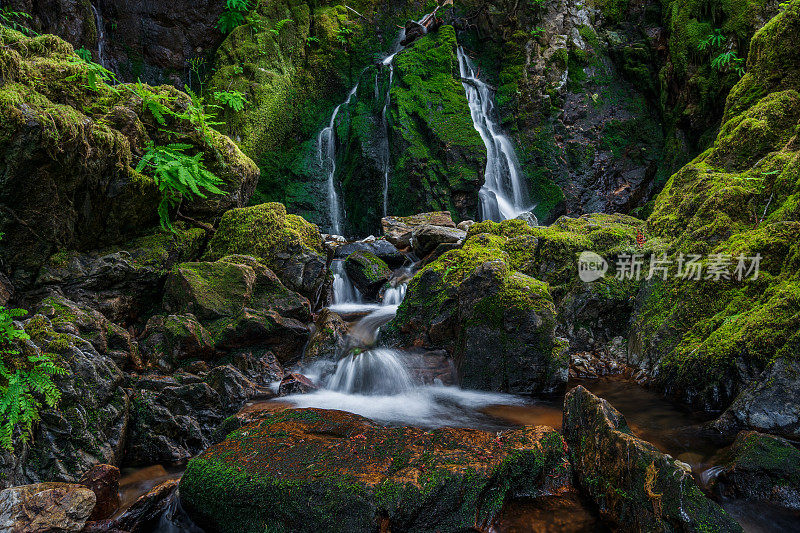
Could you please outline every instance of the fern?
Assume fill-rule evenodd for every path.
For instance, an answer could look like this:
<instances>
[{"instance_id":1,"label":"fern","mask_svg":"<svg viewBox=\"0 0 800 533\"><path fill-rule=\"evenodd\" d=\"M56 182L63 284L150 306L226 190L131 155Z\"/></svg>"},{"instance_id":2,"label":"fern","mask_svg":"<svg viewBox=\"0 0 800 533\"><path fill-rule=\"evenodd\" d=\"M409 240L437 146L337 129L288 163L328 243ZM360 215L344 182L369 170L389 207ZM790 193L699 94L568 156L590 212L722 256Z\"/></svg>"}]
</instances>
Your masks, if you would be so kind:
<instances>
[{"instance_id":1,"label":"fern","mask_svg":"<svg viewBox=\"0 0 800 533\"><path fill-rule=\"evenodd\" d=\"M14 30L19 31L27 35L32 36L38 35L37 33L23 24L22 22L26 20L31 21L32 17L29 13L13 11L6 7L0 7L0 26L4 26Z\"/></svg>"},{"instance_id":2,"label":"fern","mask_svg":"<svg viewBox=\"0 0 800 533\"><path fill-rule=\"evenodd\" d=\"M292 19L283 19L281 20L276 23L274 28L269 30L275 37L279 36L281 31L285 24L292 22L293 22Z\"/></svg>"},{"instance_id":3,"label":"fern","mask_svg":"<svg viewBox=\"0 0 800 533\"><path fill-rule=\"evenodd\" d=\"M16 327L13 320L26 314L25 310L0 308L0 446L12 452L15 429L19 431L20 440L25 443L31 439L35 423L40 420L41 398L48 407L55 408L62 395L52 380L52 376L66 374L66 370L57 365L53 360L51 354L36 354L23 357L16 347L19 342L30 338L25 331Z\"/></svg>"},{"instance_id":4,"label":"fern","mask_svg":"<svg viewBox=\"0 0 800 533\"><path fill-rule=\"evenodd\" d=\"M706 39L702 40L698 45L698 50L703 51L709 50L715 48L717 48L723 44L726 39L723 34L721 29L714 29L713 33L709 34Z\"/></svg>"},{"instance_id":5,"label":"fern","mask_svg":"<svg viewBox=\"0 0 800 533\"><path fill-rule=\"evenodd\" d=\"M67 81L75 81L81 78L85 83L86 87L96 92L99 91L100 84L104 84L109 85L117 82L116 74L91 60L91 53L85 54L89 50L79 49L75 56L71 56L67 61L69 65L78 67L78 72L66 78ZM112 91L119 92L112 87Z\"/></svg>"},{"instance_id":6,"label":"fern","mask_svg":"<svg viewBox=\"0 0 800 533\"><path fill-rule=\"evenodd\" d=\"M224 105L237 112L242 111L247 103L247 100L244 94L238 91L218 91L213 93L214 99L221 104Z\"/></svg>"},{"instance_id":7,"label":"fern","mask_svg":"<svg viewBox=\"0 0 800 533\"><path fill-rule=\"evenodd\" d=\"M193 156L188 156L185 152L191 145L177 143L164 146L157 146L150 142L146 153L135 169L140 172L147 170L151 173L161 194L161 199L157 209L161 225L165 230L174 231L169 217L171 209L178 207L184 197L191 199L198 198L203 199L207 197L205 193L216 194L224 194L217 186L222 184L222 180L206 169L202 161L203 154L199 153Z\"/></svg>"},{"instance_id":8,"label":"fern","mask_svg":"<svg viewBox=\"0 0 800 533\"><path fill-rule=\"evenodd\" d=\"M745 74L744 59L738 57L736 51L732 50L721 54L720 54L712 60L712 68L718 71L734 70L741 77Z\"/></svg>"},{"instance_id":9,"label":"fern","mask_svg":"<svg viewBox=\"0 0 800 533\"><path fill-rule=\"evenodd\" d=\"M172 97L165 95L152 92L153 91L139 80L136 84L128 85L130 91L142 100L142 112L150 112L160 126L166 126L166 121L165 116L174 115L176 114L165 104L174 101L178 97Z\"/></svg>"},{"instance_id":10,"label":"fern","mask_svg":"<svg viewBox=\"0 0 800 533\"><path fill-rule=\"evenodd\" d=\"M227 0L226 4L226 8L221 15L217 25L218 29L224 34L230 33L234 29L240 25L244 24L246 15L250 8L250 0Z\"/></svg>"},{"instance_id":11,"label":"fern","mask_svg":"<svg viewBox=\"0 0 800 533\"><path fill-rule=\"evenodd\" d=\"M207 111L213 109L217 109L221 107L213 104L208 105L204 103L204 98L186 86L184 91L189 95L190 99L186 112L175 115L179 118L188 120L194 127L197 132L207 143L211 144L211 139L209 130L211 126L217 126L224 123L214 121L215 115Z\"/></svg>"}]
</instances>

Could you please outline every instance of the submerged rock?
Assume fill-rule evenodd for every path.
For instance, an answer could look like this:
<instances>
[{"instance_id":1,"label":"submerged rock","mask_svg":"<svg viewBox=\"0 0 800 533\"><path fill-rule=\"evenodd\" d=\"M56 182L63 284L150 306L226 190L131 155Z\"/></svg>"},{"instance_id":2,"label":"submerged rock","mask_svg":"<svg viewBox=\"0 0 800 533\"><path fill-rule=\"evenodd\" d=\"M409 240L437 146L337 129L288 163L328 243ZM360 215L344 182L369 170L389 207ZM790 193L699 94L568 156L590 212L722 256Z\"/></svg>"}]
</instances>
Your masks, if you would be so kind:
<instances>
[{"instance_id":1,"label":"submerged rock","mask_svg":"<svg viewBox=\"0 0 800 533\"><path fill-rule=\"evenodd\" d=\"M690 467L660 452L652 445L636 437L629 428L624 417L606 401L579 386L570 391L565 398L563 428L579 483L599 508L602 515L622 531L696 531L741 532L741 527L721 507L704 496L692 477Z\"/></svg>"},{"instance_id":2,"label":"submerged rock","mask_svg":"<svg viewBox=\"0 0 800 533\"><path fill-rule=\"evenodd\" d=\"M344 264L344 268L349 278L359 291L366 297L371 299L375 299L381 289L391 278L393 273L386 263L370 252L359 251L349 255Z\"/></svg>"},{"instance_id":3,"label":"submerged rock","mask_svg":"<svg viewBox=\"0 0 800 533\"><path fill-rule=\"evenodd\" d=\"M96 497L93 491L81 485L62 483L43 483L9 488L0 492L0 530L11 533L55 533L78 532L82 530L95 505Z\"/></svg>"},{"instance_id":4,"label":"submerged rock","mask_svg":"<svg viewBox=\"0 0 800 533\"><path fill-rule=\"evenodd\" d=\"M275 528L296 531L373 531L381 525L395 531L433 531L452 532L488 525L507 499L518 496L533 497L557 493L568 487L570 471L562 438L554 430L544 427L529 427L498 433L477 430L446 428L429 431L407 427L385 428L357 415L336 411L306 409L282 411L260 422L243 427L190 462L180 484L181 503L194 521L211 531L253 533Z\"/></svg>"},{"instance_id":5,"label":"submerged rock","mask_svg":"<svg viewBox=\"0 0 800 533\"><path fill-rule=\"evenodd\" d=\"M742 498L767 504L782 506L794 510L800 510L800 451L789 442L782 438L751 431L739 433L733 445L720 453L722 460L722 469L713 481L712 489L724 499L737 499Z\"/></svg>"}]
</instances>

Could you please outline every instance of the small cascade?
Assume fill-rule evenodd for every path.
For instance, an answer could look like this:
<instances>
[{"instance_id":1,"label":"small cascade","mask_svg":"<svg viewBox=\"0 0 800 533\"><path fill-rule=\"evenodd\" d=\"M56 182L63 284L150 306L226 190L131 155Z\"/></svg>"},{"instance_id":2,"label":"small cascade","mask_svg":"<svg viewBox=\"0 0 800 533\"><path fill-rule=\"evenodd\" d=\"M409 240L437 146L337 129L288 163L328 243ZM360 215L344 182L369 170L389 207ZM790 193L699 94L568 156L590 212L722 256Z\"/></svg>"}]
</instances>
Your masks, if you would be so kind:
<instances>
[{"instance_id":1,"label":"small cascade","mask_svg":"<svg viewBox=\"0 0 800 533\"><path fill-rule=\"evenodd\" d=\"M318 156L320 164L328 176L327 183L328 203L330 216L329 225L329 232L337 235L342 233L341 220L341 208L335 184L336 162L336 146L335 123L336 118L341 108L348 105L358 89L358 84L356 84L349 93L345 101L334 109L328 127L321 130L318 136Z\"/></svg>"},{"instance_id":2,"label":"small cascade","mask_svg":"<svg viewBox=\"0 0 800 533\"><path fill-rule=\"evenodd\" d=\"M414 388L414 383L409 372L401 360L403 354L399 351L387 349L374 349L362 353L349 355L339 361L335 372L328 383L327 388L333 391L349 394L374 395L387 395L398 394Z\"/></svg>"},{"instance_id":3,"label":"small cascade","mask_svg":"<svg viewBox=\"0 0 800 533\"><path fill-rule=\"evenodd\" d=\"M487 165L485 171L485 181L480 193L482 219L499 221L515 218L531 209L522 178L518 159L510 140L501 132L498 121L494 118L495 112L492 95L488 86L478 78L474 65L460 46L457 51L461 76L475 128L483 140L487 150Z\"/></svg>"},{"instance_id":4,"label":"small cascade","mask_svg":"<svg viewBox=\"0 0 800 533\"><path fill-rule=\"evenodd\" d=\"M401 304L405 297L407 289L407 285L405 282L394 287L391 287L385 290L383 297L383 305L388 306L398 306Z\"/></svg>"},{"instance_id":5,"label":"small cascade","mask_svg":"<svg viewBox=\"0 0 800 533\"><path fill-rule=\"evenodd\" d=\"M343 261L334 261L331 266L334 278L333 289L333 305L352 304L358 304L363 303L363 298L361 294L350 280L345 271Z\"/></svg>"},{"instance_id":6,"label":"small cascade","mask_svg":"<svg viewBox=\"0 0 800 533\"><path fill-rule=\"evenodd\" d=\"M105 58L105 30L103 18L97 9L93 4L90 4L95 17L95 19L98 35L98 62L101 66L106 67Z\"/></svg>"}]
</instances>

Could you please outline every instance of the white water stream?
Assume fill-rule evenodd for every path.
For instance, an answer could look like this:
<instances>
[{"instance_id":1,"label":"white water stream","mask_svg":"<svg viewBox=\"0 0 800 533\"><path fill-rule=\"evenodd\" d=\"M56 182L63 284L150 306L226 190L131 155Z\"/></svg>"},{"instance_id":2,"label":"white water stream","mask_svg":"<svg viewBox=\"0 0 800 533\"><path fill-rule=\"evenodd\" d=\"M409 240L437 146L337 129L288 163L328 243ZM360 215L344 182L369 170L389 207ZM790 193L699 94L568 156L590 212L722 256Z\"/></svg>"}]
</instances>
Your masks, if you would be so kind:
<instances>
[{"instance_id":1,"label":"white water stream","mask_svg":"<svg viewBox=\"0 0 800 533\"><path fill-rule=\"evenodd\" d=\"M497 120L491 90L484 82L479 79L474 65L460 46L457 51L462 83L465 90L474 126L484 142L487 152L487 161L484 184L480 191L481 209L481 219L499 221L514 218L532 209L521 174L519 162L511 141L502 133Z\"/></svg>"}]
</instances>

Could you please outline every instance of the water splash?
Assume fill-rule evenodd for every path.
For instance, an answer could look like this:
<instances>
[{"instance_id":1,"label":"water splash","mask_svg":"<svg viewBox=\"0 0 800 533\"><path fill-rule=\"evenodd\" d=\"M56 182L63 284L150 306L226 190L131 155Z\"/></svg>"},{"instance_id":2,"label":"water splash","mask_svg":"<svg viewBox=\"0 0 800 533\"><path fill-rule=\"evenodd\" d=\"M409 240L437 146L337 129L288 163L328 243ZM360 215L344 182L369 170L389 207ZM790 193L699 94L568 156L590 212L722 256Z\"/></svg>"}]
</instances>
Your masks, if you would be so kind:
<instances>
[{"instance_id":1,"label":"water splash","mask_svg":"<svg viewBox=\"0 0 800 533\"><path fill-rule=\"evenodd\" d=\"M511 142L501 131L498 122L494 119L495 113L492 95L488 86L478 78L474 65L461 47L458 47L457 54L463 86L465 90L474 126L484 142L487 152L487 165L485 171L484 184L479 193L481 204L481 219L499 221L515 218L521 214L531 210L525 187L521 175L519 162Z\"/></svg>"},{"instance_id":2,"label":"water splash","mask_svg":"<svg viewBox=\"0 0 800 533\"><path fill-rule=\"evenodd\" d=\"M341 234L342 230L341 223L341 208L335 184L336 162L336 149L335 120L341 108L348 105L360 85L356 84L349 93L345 101L334 109L328 127L321 130L318 136L318 158L321 166L328 176L327 183L327 190L329 213L329 232L335 234Z\"/></svg>"},{"instance_id":3,"label":"water splash","mask_svg":"<svg viewBox=\"0 0 800 533\"><path fill-rule=\"evenodd\" d=\"M414 383L409 372L401 360L403 352L387 349L374 349L362 353L349 355L339 361L337 367L326 388L332 391L349 394L372 395L394 395L410 390L414 387Z\"/></svg>"}]
</instances>

